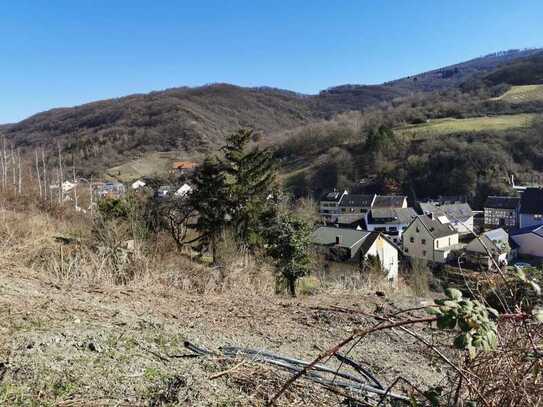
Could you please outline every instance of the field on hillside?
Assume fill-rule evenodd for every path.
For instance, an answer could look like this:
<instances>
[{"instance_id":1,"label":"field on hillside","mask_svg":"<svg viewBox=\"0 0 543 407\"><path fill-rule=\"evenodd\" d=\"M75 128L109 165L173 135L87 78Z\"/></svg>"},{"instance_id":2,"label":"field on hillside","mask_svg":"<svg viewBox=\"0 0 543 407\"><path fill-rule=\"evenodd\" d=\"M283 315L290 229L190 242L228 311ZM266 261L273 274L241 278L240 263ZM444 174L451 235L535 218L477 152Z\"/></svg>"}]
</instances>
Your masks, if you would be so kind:
<instances>
[{"instance_id":1,"label":"field on hillside","mask_svg":"<svg viewBox=\"0 0 543 407\"><path fill-rule=\"evenodd\" d=\"M424 138L435 135L442 135L466 132L497 131L502 131L517 128L528 127L536 116L533 114L517 114L515 115L506 115L490 116L460 119L448 118L433 120L421 124L405 126L395 129L396 133L414 138Z\"/></svg>"},{"instance_id":2,"label":"field on hillside","mask_svg":"<svg viewBox=\"0 0 543 407\"><path fill-rule=\"evenodd\" d=\"M511 103L519 103L535 101L539 101L543 100L543 85L523 85L521 86L514 86L504 94L493 100L499 100Z\"/></svg>"},{"instance_id":3,"label":"field on hillside","mask_svg":"<svg viewBox=\"0 0 543 407\"><path fill-rule=\"evenodd\" d=\"M172 167L173 162L178 161L188 160L189 157L176 152L158 152L154 153L150 153L139 159L129 161L121 165L107 169L106 174L107 178L115 179L124 182L130 182L145 176L163 175L167 174Z\"/></svg>"}]
</instances>

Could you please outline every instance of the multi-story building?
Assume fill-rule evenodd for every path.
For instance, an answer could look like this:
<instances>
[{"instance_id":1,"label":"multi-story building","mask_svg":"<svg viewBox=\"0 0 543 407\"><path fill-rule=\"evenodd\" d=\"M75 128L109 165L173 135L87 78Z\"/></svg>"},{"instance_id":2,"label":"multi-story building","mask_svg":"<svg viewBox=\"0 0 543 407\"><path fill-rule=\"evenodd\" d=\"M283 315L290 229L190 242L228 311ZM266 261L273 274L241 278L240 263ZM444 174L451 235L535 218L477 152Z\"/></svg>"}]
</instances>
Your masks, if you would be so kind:
<instances>
[{"instance_id":1,"label":"multi-story building","mask_svg":"<svg viewBox=\"0 0 543 407\"><path fill-rule=\"evenodd\" d=\"M340 210L339 206L341 201L344 196L348 194L348 191L339 192L341 191L334 191L326 193L320 200L320 215L323 223L328 224L333 224L338 223L338 215L340 214Z\"/></svg>"},{"instance_id":2,"label":"multi-story building","mask_svg":"<svg viewBox=\"0 0 543 407\"><path fill-rule=\"evenodd\" d=\"M449 258L452 251L459 248L459 235L457 230L449 223L442 223L438 220L426 215L420 215L415 218L403 233L402 243L404 254L408 256L438 263L445 263Z\"/></svg>"},{"instance_id":3,"label":"multi-story building","mask_svg":"<svg viewBox=\"0 0 543 407\"><path fill-rule=\"evenodd\" d=\"M347 194L342 197L339 207L340 211L338 218L338 224L349 225L358 224L362 221L367 222L367 215L371 208L376 197L376 195Z\"/></svg>"},{"instance_id":4,"label":"multi-story building","mask_svg":"<svg viewBox=\"0 0 543 407\"><path fill-rule=\"evenodd\" d=\"M489 196L486 201L484 207L484 225L487 227L499 227L511 229L517 227L521 200L519 197L495 196Z\"/></svg>"}]
</instances>

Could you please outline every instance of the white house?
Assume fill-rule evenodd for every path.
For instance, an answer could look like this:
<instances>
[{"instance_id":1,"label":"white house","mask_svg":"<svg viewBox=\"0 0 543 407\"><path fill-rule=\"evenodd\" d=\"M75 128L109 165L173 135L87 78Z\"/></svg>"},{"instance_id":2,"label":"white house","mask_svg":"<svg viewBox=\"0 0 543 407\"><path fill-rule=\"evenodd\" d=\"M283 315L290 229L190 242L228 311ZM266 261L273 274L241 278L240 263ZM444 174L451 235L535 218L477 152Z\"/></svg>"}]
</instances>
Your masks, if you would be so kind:
<instances>
[{"instance_id":1,"label":"white house","mask_svg":"<svg viewBox=\"0 0 543 407\"><path fill-rule=\"evenodd\" d=\"M388 280L396 280L398 273L399 253L398 248L383 235L381 233L331 227L320 227L312 234L312 241L320 253L325 255L327 259L335 261L360 262L371 257L378 258L382 268L387 274Z\"/></svg>"},{"instance_id":2,"label":"white house","mask_svg":"<svg viewBox=\"0 0 543 407\"><path fill-rule=\"evenodd\" d=\"M144 181L138 180L133 183L132 183L131 187L134 191L135 190L139 189L145 186L147 184Z\"/></svg>"},{"instance_id":3,"label":"white house","mask_svg":"<svg viewBox=\"0 0 543 407\"><path fill-rule=\"evenodd\" d=\"M474 214L469 204L460 202L448 204L437 204L430 202L420 202L419 205L421 210L424 215L432 215L433 218L438 220L442 223L449 223L461 234L468 234L473 230L474 222Z\"/></svg>"},{"instance_id":4,"label":"white house","mask_svg":"<svg viewBox=\"0 0 543 407\"><path fill-rule=\"evenodd\" d=\"M521 255L543 258L543 225L536 225L523 228L511 233L511 240L518 245L518 253Z\"/></svg>"},{"instance_id":5,"label":"white house","mask_svg":"<svg viewBox=\"0 0 543 407\"><path fill-rule=\"evenodd\" d=\"M445 263L448 259L452 251L459 248L459 235L456 229L450 224L441 222L426 215L420 215L415 218L403 233L402 243L404 254L411 257L423 259L434 262L441 263Z\"/></svg>"},{"instance_id":6,"label":"white house","mask_svg":"<svg viewBox=\"0 0 543 407\"><path fill-rule=\"evenodd\" d=\"M417 215L417 214L413 208L373 208L370 212L367 218L367 231L376 231L384 233L388 235L394 243L399 244L401 243L402 233Z\"/></svg>"},{"instance_id":7,"label":"white house","mask_svg":"<svg viewBox=\"0 0 543 407\"><path fill-rule=\"evenodd\" d=\"M174 193L174 196L179 197L184 197L188 195L193 190L191 186L185 183Z\"/></svg>"}]
</instances>

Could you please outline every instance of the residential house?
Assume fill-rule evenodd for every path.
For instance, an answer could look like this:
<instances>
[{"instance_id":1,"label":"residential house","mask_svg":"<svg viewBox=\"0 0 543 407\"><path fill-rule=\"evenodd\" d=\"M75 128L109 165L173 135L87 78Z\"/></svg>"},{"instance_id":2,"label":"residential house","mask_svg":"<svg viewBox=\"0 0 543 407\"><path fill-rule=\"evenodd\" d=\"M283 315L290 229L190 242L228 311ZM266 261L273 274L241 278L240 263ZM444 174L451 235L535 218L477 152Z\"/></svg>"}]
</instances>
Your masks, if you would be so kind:
<instances>
[{"instance_id":1,"label":"residential house","mask_svg":"<svg viewBox=\"0 0 543 407\"><path fill-rule=\"evenodd\" d=\"M339 206L338 223L340 224L347 225L360 224L362 220L366 222L367 218L367 214L371 208L377 195L346 194L342 198Z\"/></svg>"},{"instance_id":2,"label":"residential house","mask_svg":"<svg viewBox=\"0 0 543 407\"><path fill-rule=\"evenodd\" d=\"M518 254L517 248L519 247L512 241L508 232L502 228L497 228L483 233L487 237L498 245L498 247L504 248L508 250L507 260L510 261L514 260Z\"/></svg>"},{"instance_id":3,"label":"residential house","mask_svg":"<svg viewBox=\"0 0 543 407\"><path fill-rule=\"evenodd\" d=\"M382 268L387 274L388 280L396 280L398 273L399 252L398 247L391 243L382 233L332 227L320 227L312 234L312 241L320 253L324 255L328 260L360 263L371 258L378 258Z\"/></svg>"},{"instance_id":4,"label":"residential house","mask_svg":"<svg viewBox=\"0 0 543 407\"><path fill-rule=\"evenodd\" d=\"M484 225L488 227L517 228L520 206L520 197L496 196L489 196L486 201L484 207Z\"/></svg>"},{"instance_id":5,"label":"residential house","mask_svg":"<svg viewBox=\"0 0 543 407\"><path fill-rule=\"evenodd\" d=\"M419 202L419 206L423 215L432 215L432 218L438 220L444 224L449 223L461 234L468 234L473 230L474 224L474 214L469 204L465 203L441 204L440 205L430 202Z\"/></svg>"},{"instance_id":6,"label":"residential house","mask_svg":"<svg viewBox=\"0 0 543 407\"><path fill-rule=\"evenodd\" d=\"M388 235L394 243L399 244L401 243L402 233L417 215L417 214L413 208L373 208L370 212L367 218L367 225L366 229L369 231L376 231L384 233Z\"/></svg>"},{"instance_id":7,"label":"residential house","mask_svg":"<svg viewBox=\"0 0 543 407\"><path fill-rule=\"evenodd\" d=\"M339 206L342 199L345 195L349 195L347 191L340 192L335 190L327 193L320 199L320 214L321 218L324 223L331 223L333 224L338 223L338 215L340 214L340 210Z\"/></svg>"},{"instance_id":8,"label":"residential house","mask_svg":"<svg viewBox=\"0 0 543 407\"><path fill-rule=\"evenodd\" d=\"M113 181L109 181L104 183L95 183L95 192L99 198L120 198L126 193L126 189L125 185L119 182Z\"/></svg>"},{"instance_id":9,"label":"residential house","mask_svg":"<svg viewBox=\"0 0 543 407\"><path fill-rule=\"evenodd\" d=\"M507 264L509 255L511 251L508 239L508 234L502 228L496 229L483 234L477 238L473 239L465 248L465 256L468 263L481 267L488 270L496 270L495 264L501 267Z\"/></svg>"},{"instance_id":10,"label":"residential house","mask_svg":"<svg viewBox=\"0 0 543 407\"><path fill-rule=\"evenodd\" d=\"M198 164L194 162L188 161L179 161L173 163L172 168L174 173L179 176L182 175L189 175L193 173L196 168Z\"/></svg>"},{"instance_id":11,"label":"residential house","mask_svg":"<svg viewBox=\"0 0 543 407\"><path fill-rule=\"evenodd\" d=\"M407 208L408 204L407 203L407 196L391 195L377 195L373 202L372 208Z\"/></svg>"},{"instance_id":12,"label":"residential house","mask_svg":"<svg viewBox=\"0 0 543 407\"><path fill-rule=\"evenodd\" d=\"M138 181L133 182L131 186L131 187L133 190L137 190L144 187L146 184L145 182L141 180L136 180Z\"/></svg>"},{"instance_id":13,"label":"residential house","mask_svg":"<svg viewBox=\"0 0 543 407\"><path fill-rule=\"evenodd\" d=\"M519 255L543 258L543 225L533 225L511 232L511 240L518 245L518 251Z\"/></svg>"},{"instance_id":14,"label":"residential house","mask_svg":"<svg viewBox=\"0 0 543 407\"><path fill-rule=\"evenodd\" d=\"M169 196L174 190L174 188L172 186L168 185L162 185L155 191L154 196L154 197L159 199L163 199Z\"/></svg>"},{"instance_id":15,"label":"residential house","mask_svg":"<svg viewBox=\"0 0 543 407\"><path fill-rule=\"evenodd\" d=\"M443 223L438 220L427 215L418 215L413 220L403 233L402 242L404 253L408 256L439 263L445 263L450 256L452 251L460 248L458 231L449 223Z\"/></svg>"},{"instance_id":16,"label":"residential house","mask_svg":"<svg viewBox=\"0 0 543 407\"><path fill-rule=\"evenodd\" d=\"M174 193L174 196L181 198L185 197L192 192L193 188L189 185L185 183Z\"/></svg>"},{"instance_id":17,"label":"residential house","mask_svg":"<svg viewBox=\"0 0 543 407\"><path fill-rule=\"evenodd\" d=\"M521 194L521 199L519 215L519 226L521 229L532 226L543 225L543 188L528 188Z\"/></svg>"}]
</instances>

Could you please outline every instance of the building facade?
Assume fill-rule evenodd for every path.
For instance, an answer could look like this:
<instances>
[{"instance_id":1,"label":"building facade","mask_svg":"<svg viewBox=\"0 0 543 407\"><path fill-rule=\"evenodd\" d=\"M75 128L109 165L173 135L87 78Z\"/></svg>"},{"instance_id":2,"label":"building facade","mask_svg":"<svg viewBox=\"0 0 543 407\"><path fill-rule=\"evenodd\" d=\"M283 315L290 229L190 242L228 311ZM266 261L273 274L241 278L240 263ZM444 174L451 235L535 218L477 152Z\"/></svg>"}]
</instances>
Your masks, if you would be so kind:
<instances>
[{"instance_id":1,"label":"building facade","mask_svg":"<svg viewBox=\"0 0 543 407\"><path fill-rule=\"evenodd\" d=\"M518 224L520 205L520 198L516 197L493 196L489 196L484 206L484 223L485 227L500 227L509 229L516 228Z\"/></svg>"},{"instance_id":2,"label":"building facade","mask_svg":"<svg viewBox=\"0 0 543 407\"><path fill-rule=\"evenodd\" d=\"M420 215L415 218L403 233L402 244L404 254L408 256L438 263L445 263L450 256L452 251L459 248L459 235L456 229L450 224L445 224L426 215Z\"/></svg>"}]
</instances>

